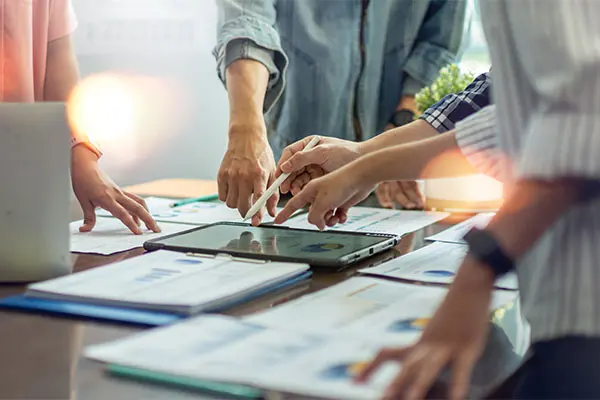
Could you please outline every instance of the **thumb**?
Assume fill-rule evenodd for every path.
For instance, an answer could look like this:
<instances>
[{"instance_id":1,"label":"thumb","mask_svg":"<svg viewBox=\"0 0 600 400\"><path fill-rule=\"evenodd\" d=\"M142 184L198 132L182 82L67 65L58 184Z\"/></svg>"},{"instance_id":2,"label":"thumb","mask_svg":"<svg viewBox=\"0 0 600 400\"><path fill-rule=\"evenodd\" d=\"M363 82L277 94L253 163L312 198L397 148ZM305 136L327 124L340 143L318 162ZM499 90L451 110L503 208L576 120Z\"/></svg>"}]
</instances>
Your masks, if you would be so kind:
<instances>
[{"instance_id":1,"label":"thumb","mask_svg":"<svg viewBox=\"0 0 600 400\"><path fill-rule=\"evenodd\" d=\"M323 149L318 147L313 149L306 151L299 152L295 154L288 160L281 165L281 169L283 173L291 173L300 170L305 167L309 165L314 164L321 166L324 162L323 157Z\"/></svg>"},{"instance_id":2,"label":"thumb","mask_svg":"<svg viewBox=\"0 0 600 400\"><path fill-rule=\"evenodd\" d=\"M88 202L82 202L81 205L84 216L83 225L79 229L80 232L90 232L94 227L96 223L95 207L92 203Z\"/></svg>"}]
</instances>

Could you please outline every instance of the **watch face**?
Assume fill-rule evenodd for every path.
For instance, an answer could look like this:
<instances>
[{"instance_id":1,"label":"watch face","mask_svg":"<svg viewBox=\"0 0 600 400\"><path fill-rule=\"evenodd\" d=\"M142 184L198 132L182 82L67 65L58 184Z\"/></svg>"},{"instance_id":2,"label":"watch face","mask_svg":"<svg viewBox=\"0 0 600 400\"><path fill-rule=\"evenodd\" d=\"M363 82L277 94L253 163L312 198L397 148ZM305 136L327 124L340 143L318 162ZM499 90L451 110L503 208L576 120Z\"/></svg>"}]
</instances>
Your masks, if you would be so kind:
<instances>
[{"instance_id":1,"label":"watch face","mask_svg":"<svg viewBox=\"0 0 600 400\"><path fill-rule=\"evenodd\" d=\"M412 111L404 109L403 109L396 112L393 117L392 124L396 126L397 127L405 125L414 121L415 115Z\"/></svg>"}]
</instances>

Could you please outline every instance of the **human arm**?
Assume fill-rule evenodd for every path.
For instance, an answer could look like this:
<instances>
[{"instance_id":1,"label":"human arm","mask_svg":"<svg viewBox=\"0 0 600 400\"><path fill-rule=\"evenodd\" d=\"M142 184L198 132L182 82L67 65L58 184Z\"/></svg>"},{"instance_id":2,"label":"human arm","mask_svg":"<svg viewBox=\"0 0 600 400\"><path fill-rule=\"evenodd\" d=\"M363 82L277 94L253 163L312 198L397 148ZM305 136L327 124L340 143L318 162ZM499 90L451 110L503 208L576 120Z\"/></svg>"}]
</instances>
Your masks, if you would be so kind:
<instances>
[{"instance_id":1,"label":"human arm","mask_svg":"<svg viewBox=\"0 0 600 400\"><path fill-rule=\"evenodd\" d=\"M589 17L600 11L595 2L574 3L566 1L555 1L552 7L540 14L533 1L524 1L515 6L507 4L506 11L514 31L514 36L520 38L515 44L527 83L536 95L527 110L518 109L527 114L529 120L520 139L520 154L513 167L515 183L504 204L486 229L495 239L504 253L516 261L533 248L540 238L552 229L559 220L570 218L569 212L584 202L593 200L596 208L600 178L600 162L597 155L600 150L600 124L598 119L596 102L600 77L600 54L589 51L587 43L597 43L600 38L600 29ZM471 368L481 349L470 348L468 341L476 340L480 343L485 331L469 325L468 330L478 332L475 336L445 328L443 324L451 319L454 326L461 326L472 316L477 300L472 294L453 286L431 323L435 323L415 346L389 359L402 360L405 367L388 394L396 397L406 389L416 396L424 394L441 369L447 365L453 367L453 374L462 376L462 380L452 383L452 398L462 398L466 393ZM454 284L466 281L466 270L474 261L468 257L460 269ZM577 254L578 243L567 240L563 251ZM479 278L475 285L490 293L491 281ZM492 271L483 265L478 268L470 268L470 272L479 275ZM466 300L467 307L460 307L456 300L461 297ZM577 268L578 264L568 265L559 263L562 268ZM465 360L464 355L473 350L473 356ZM481 312L477 320L483 322L486 318ZM509 76L513 71L506 70L504 76ZM536 49L534 56L530 54L532 47ZM420 382L417 389L411 382Z\"/></svg>"},{"instance_id":2,"label":"human arm","mask_svg":"<svg viewBox=\"0 0 600 400\"><path fill-rule=\"evenodd\" d=\"M311 181L287 203L283 210L276 217L275 223L283 223L296 211L308 204L311 205L307 220L321 229L344 221L348 209L364 199L378 183L384 181L456 176L474 173L475 169L463 156L457 144L454 131L427 139L388 148L370 153L351 162L343 167L320 178Z\"/></svg>"},{"instance_id":3,"label":"human arm","mask_svg":"<svg viewBox=\"0 0 600 400\"><path fill-rule=\"evenodd\" d=\"M287 63L287 59L281 47L279 36L274 27L276 14L273 1L245 2L238 0L218 0L217 4L218 8L218 42L213 53L217 61L219 76L227 87L230 107L229 137L227 150L218 174L219 198L232 208L237 208L244 217L254 201L258 199L274 179L275 165L273 154L267 139L267 131L263 115L273 106L283 91L285 70ZM278 195L273 195L266 206L273 215L278 199ZM253 224L258 224L262 217L262 209L252 220Z\"/></svg>"},{"instance_id":4,"label":"human arm","mask_svg":"<svg viewBox=\"0 0 600 400\"><path fill-rule=\"evenodd\" d=\"M283 172L292 173L282 186L282 191L287 192L293 186L299 191L311 178L315 178L339 168L361 156L390 147L433 137L440 133L454 129L456 123L490 105L491 89L491 80L488 72L480 75L460 93L448 95L427 110L415 121L409 124L389 130L366 141L359 143L324 137L317 147L307 152L299 153L311 139L307 138L286 147L278 164L277 176ZM312 170L313 174L305 174L307 168ZM489 145L490 141L488 136L485 143Z\"/></svg>"},{"instance_id":5,"label":"human arm","mask_svg":"<svg viewBox=\"0 0 600 400\"><path fill-rule=\"evenodd\" d=\"M95 207L102 207L121 220L132 232L138 234L142 232L138 226L140 218L150 230L160 232L159 228L148 212L142 199L134 195L121 191L100 169L98 165L98 155L86 146L83 133L71 132L75 139L71 152L71 175L74 192L80 203L84 214L84 224L80 230L87 231L93 229L95 222ZM44 101L66 102L79 80L78 66L71 40L70 33L75 26L69 1L63 0L55 0L52 4L49 32L49 38L44 89Z\"/></svg>"}]
</instances>

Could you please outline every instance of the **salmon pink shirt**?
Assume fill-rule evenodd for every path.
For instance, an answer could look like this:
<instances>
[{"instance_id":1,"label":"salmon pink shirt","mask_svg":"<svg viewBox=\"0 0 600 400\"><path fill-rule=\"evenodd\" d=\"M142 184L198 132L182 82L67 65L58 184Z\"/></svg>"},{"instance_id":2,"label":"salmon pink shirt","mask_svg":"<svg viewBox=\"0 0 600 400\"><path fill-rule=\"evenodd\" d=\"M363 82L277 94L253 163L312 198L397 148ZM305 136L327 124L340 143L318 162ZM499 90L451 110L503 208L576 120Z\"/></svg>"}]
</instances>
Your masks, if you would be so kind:
<instances>
[{"instance_id":1,"label":"salmon pink shirt","mask_svg":"<svg viewBox=\"0 0 600 400\"><path fill-rule=\"evenodd\" d=\"M44 89L48 43L72 33L75 29L77 24L71 0L0 0L0 25L1 29L0 48L0 102L31 102L44 100Z\"/></svg>"}]
</instances>

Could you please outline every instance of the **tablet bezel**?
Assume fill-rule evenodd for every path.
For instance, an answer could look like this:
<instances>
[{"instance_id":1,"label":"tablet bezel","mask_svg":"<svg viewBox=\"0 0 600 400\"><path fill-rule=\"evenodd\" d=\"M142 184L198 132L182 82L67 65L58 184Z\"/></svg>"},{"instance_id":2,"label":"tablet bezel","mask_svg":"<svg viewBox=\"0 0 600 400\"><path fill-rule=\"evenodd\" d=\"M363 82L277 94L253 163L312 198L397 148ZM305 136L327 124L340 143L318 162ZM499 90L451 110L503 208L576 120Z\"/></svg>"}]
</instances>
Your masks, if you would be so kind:
<instances>
[{"instance_id":1,"label":"tablet bezel","mask_svg":"<svg viewBox=\"0 0 600 400\"><path fill-rule=\"evenodd\" d=\"M181 232L146 241L143 246L146 251L167 250L188 253L192 253L212 255L224 254L239 258L254 259L270 261L304 263L319 267L332 267L337 268L350 265L369 257L380 253L392 248L398 244L400 237L391 234L358 232L334 231L327 231L328 234L332 234L348 236L360 236L381 237L382 241L370 246L354 251L335 260L327 259L319 259L318 257L308 258L300 258L277 255L272 255L257 253L252 253L238 252L225 249L213 249L197 247L196 248L167 245L164 241L171 238L220 225L251 227L251 224L234 222L221 222L197 227ZM314 230L290 228L285 226L277 225L268 225L263 228L299 231L300 232L315 232Z\"/></svg>"}]
</instances>

